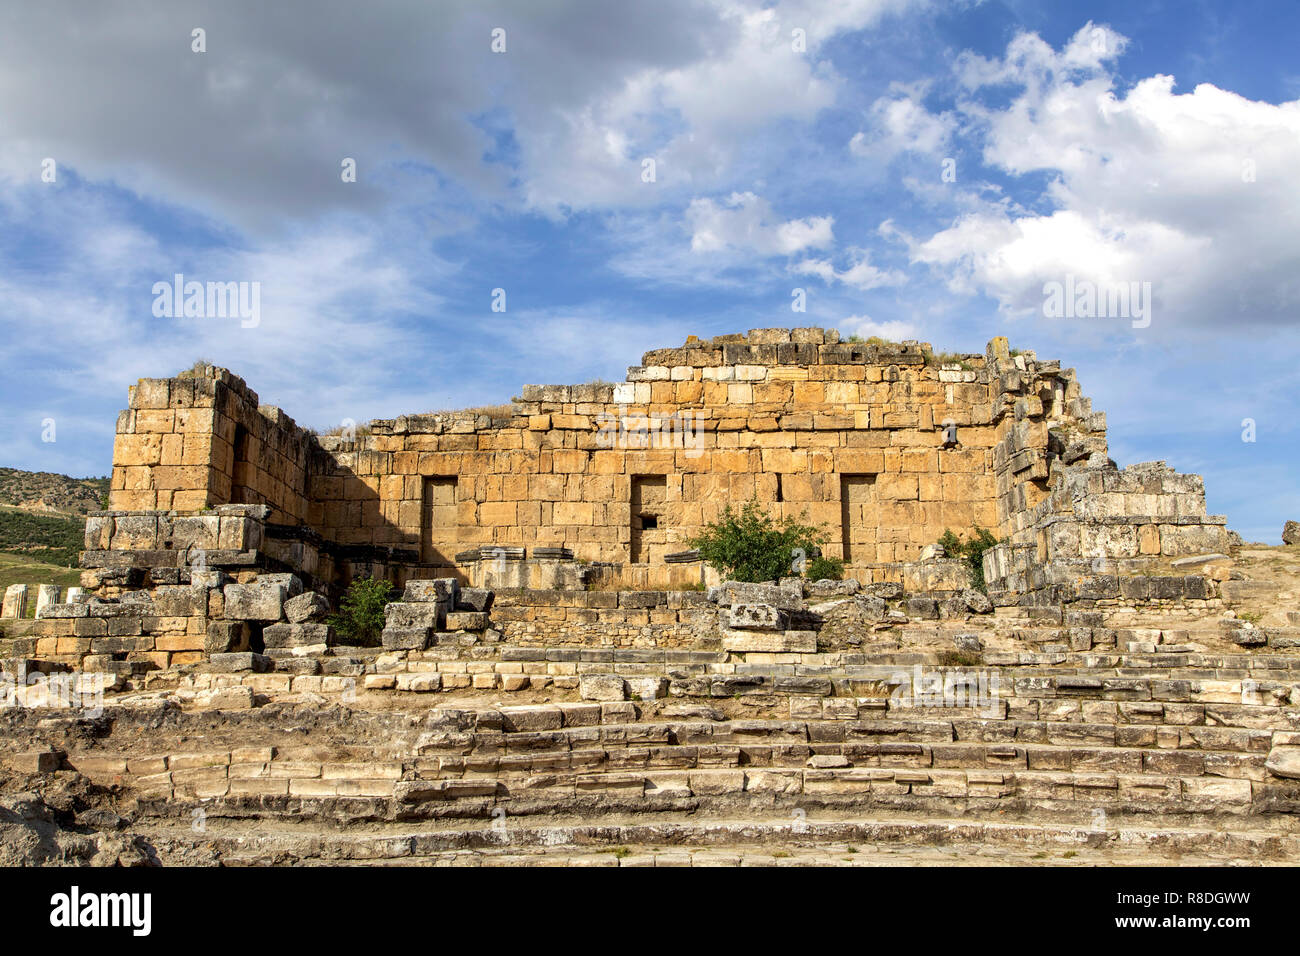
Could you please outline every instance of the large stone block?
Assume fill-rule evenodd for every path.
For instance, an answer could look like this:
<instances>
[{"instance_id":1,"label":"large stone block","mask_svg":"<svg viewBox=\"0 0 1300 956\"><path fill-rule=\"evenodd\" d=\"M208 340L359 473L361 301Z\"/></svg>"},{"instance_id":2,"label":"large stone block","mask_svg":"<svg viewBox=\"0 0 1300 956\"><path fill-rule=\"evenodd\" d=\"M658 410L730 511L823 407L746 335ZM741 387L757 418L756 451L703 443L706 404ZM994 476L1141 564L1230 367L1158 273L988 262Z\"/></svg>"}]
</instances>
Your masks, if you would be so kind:
<instances>
[{"instance_id":1,"label":"large stone block","mask_svg":"<svg viewBox=\"0 0 1300 956\"><path fill-rule=\"evenodd\" d=\"M244 621L215 621L208 624L205 640L204 649L208 655L245 651L249 647L249 626Z\"/></svg>"},{"instance_id":2,"label":"large stone block","mask_svg":"<svg viewBox=\"0 0 1300 956\"><path fill-rule=\"evenodd\" d=\"M731 606L739 604L765 604L784 610L796 610L802 607L803 601L801 588L791 587L783 587L779 585L741 582L726 582L709 592L709 599L722 606Z\"/></svg>"},{"instance_id":3,"label":"large stone block","mask_svg":"<svg viewBox=\"0 0 1300 956\"><path fill-rule=\"evenodd\" d=\"M408 581L404 590L402 602L433 602L445 604L451 609L456 606L460 583L454 578L425 579Z\"/></svg>"},{"instance_id":4,"label":"large stone block","mask_svg":"<svg viewBox=\"0 0 1300 956\"><path fill-rule=\"evenodd\" d=\"M332 627L323 624L309 623L296 624L282 623L268 626L262 631L265 648L273 649L319 645L332 646L335 642L335 635Z\"/></svg>"},{"instance_id":5,"label":"large stone block","mask_svg":"<svg viewBox=\"0 0 1300 956\"><path fill-rule=\"evenodd\" d=\"M729 617L731 627L737 629L771 631L785 631L789 624L789 613L779 608L764 604L735 604L730 608Z\"/></svg>"},{"instance_id":6,"label":"large stone block","mask_svg":"<svg viewBox=\"0 0 1300 956\"><path fill-rule=\"evenodd\" d=\"M381 633L381 641L384 648L395 650L423 650L429 646L430 636L430 629L426 627L406 627L386 626Z\"/></svg>"},{"instance_id":7,"label":"large stone block","mask_svg":"<svg viewBox=\"0 0 1300 956\"><path fill-rule=\"evenodd\" d=\"M59 586L51 584L40 584L38 589L35 612L38 617L42 616L42 611L51 606L59 603L61 589Z\"/></svg>"},{"instance_id":8,"label":"large stone block","mask_svg":"<svg viewBox=\"0 0 1300 956\"><path fill-rule=\"evenodd\" d=\"M215 673L260 672L270 671L272 664L271 659L263 655L249 652L224 652L211 655L209 662L209 669Z\"/></svg>"},{"instance_id":9,"label":"large stone block","mask_svg":"<svg viewBox=\"0 0 1300 956\"><path fill-rule=\"evenodd\" d=\"M626 685L624 679L617 675L590 674L581 676L579 682L579 693L581 698L586 700L607 701L624 701L626 697Z\"/></svg>"},{"instance_id":10,"label":"large stone block","mask_svg":"<svg viewBox=\"0 0 1300 956\"><path fill-rule=\"evenodd\" d=\"M291 598L285 602L283 608L285 616L290 623L299 623L323 619L330 611L329 601L322 595L312 590Z\"/></svg>"},{"instance_id":11,"label":"large stone block","mask_svg":"<svg viewBox=\"0 0 1300 956\"><path fill-rule=\"evenodd\" d=\"M285 600L288 596L287 588L284 584L259 578L256 582L245 584L229 584L224 589L225 609L224 614L227 619L272 622L281 620Z\"/></svg>"},{"instance_id":12,"label":"large stone block","mask_svg":"<svg viewBox=\"0 0 1300 956\"><path fill-rule=\"evenodd\" d=\"M28 599L28 586L24 584L15 584L7 587L4 594L2 609L0 615L4 618L20 618L25 617Z\"/></svg>"},{"instance_id":13,"label":"large stone block","mask_svg":"<svg viewBox=\"0 0 1300 956\"><path fill-rule=\"evenodd\" d=\"M495 596L493 591L485 588L460 588L456 601L455 608L459 611L469 611L490 612Z\"/></svg>"},{"instance_id":14,"label":"large stone block","mask_svg":"<svg viewBox=\"0 0 1300 956\"><path fill-rule=\"evenodd\" d=\"M385 608L385 623L387 627L407 628L412 627L421 627L442 630L447 616L445 603L432 601L424 602L403 602L388 603Z\"/></svg>"},{"instance_id":15,"label":"large stone block","mask_svg":"<svg viewBox=\"0 0 1300 956\"><path fill-rule=\"evenodd\" d=\"M1269 753L1265 765L1267 770L1275 776L1287 779L1300 779L1300 746L1274 746Z\"/></svg>"},{"instance_id":16,"label":"large stone block","mask_svg":"<svg viewBox=\"0 0 1300 956\"><path fill-rule=\"evenodd\" d=\"M473 611L458 611L445 613L445 631L481 631L487 629L490 625L488 613Z\"/></svg>"}]
</instances>

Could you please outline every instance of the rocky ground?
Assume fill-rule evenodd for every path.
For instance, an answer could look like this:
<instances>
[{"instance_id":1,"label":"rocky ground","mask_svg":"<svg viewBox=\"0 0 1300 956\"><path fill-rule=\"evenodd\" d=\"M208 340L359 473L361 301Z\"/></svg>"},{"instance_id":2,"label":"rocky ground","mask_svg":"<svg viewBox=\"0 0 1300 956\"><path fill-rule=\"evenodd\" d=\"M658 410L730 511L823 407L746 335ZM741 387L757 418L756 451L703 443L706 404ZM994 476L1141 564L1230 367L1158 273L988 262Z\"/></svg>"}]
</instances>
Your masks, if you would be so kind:
<instances>
[{"instance_id":1,"label":"rocky ground","mask_svg":"<svg viewBox=\"0 0 1300 956\"><path fill-rule=\"evenodd\" d=\"M110 754L147 762L169 754L178 780L187 760L202 769L202 755L221 752L231 767L259 749L293 765L398 766L405 781L420 773L431 709L487 713L497 708L577 702L572 690L460 691L429 694L360 691L346 700L319 694L282 695L245 710L204 709L176 692L176 675L165 675L110 701L104 714L94 719L15 708L0 714L0 865L470 865L691 866L708 865L959 866L972 865L1284 865L1300 854L1300 832L1286 791L1229 812L1163 814L1109 802L1104 809L1049 799L923 801L903 794L894 801L856 804L815 799L797 805L776 797L702 801L665 790L638 809L635 801L562 806L516 804L498 813L490 801L454 810L451 803L411 808L388 796L196 798L182 802L149 794L136 767L134 777L87 769ZM1138 615L1129 625L1192 633L1196 640L1177 654L1300 656L1285 636L1300 623L1300 547L1247 546L1240 551L1223 607L1202 614ZM692 723L719 727L790 720L792 699L763 695L695 699L672 697L638 704L637 727ZM858 644L883 653L939 653L953 650L951 629L916 621L905 627L858 631ZM1239 734L1300 728L1300 708L1261 703L1229 724ZM980 635L984 656L1024 649L1015 626L998 615L974 617L966 626ZM1271 634L1269 646L1243 647L1221 620L1245 620ZM1243 773L1258 786L1267 782L1261 752ZM1246 768L1244 753L1216 758ZM1211 781L1237 782L1231 769ZM858 688L858 702L870 701L870 688ZM820 608L833 621L835 599Z\"/></svg>"}]
</instances>

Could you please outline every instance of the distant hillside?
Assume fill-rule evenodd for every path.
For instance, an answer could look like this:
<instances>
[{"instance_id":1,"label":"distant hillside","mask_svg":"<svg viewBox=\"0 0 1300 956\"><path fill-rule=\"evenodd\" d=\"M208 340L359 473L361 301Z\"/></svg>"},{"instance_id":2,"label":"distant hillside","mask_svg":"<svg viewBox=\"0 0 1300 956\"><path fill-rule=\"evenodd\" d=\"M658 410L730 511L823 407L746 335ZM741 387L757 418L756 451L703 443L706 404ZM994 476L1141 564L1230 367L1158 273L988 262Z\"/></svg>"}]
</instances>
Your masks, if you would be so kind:
<instances>
[{"instance_id":1,"label":"distant hillside","mask_svg":"<svg viewBox=\"0 0 1300 956\"><path fill-rule=\"evenodd\" d=\"M84 546L85 517L56 514L39 514L11 507L0 507L0 552L24 555L45 563L69 566L76 564L78 553Z\"/></svg>"},{"instance_id":2,"label":"distant hillside","mask_svg":"<svg viewBox=\"0 0 1300 956\"><path fill-rule=\"evenodd\" d=\"M86 513L104 508L109 485L109 478L73 478L65 475L0 468L0 552L22 557L27 574L37 574L42 581L49 575L39 568L50 566L74 567L83 544Z\"/></svg>"},{"instance_id":3,"label":"distant hillside","mask_svg":"<svg viewBox=\"0 0 1300 956\"><path fill-rule=\"evenodd\" d=\"M88 512L104 508L109 486L109 478L74 478L59 474L25 471L9 468L0 468L0 504L9 505L30 512L85 516ZM0 542L0 549L6 548L5 542Z\"/></svg>"}]
</instances>

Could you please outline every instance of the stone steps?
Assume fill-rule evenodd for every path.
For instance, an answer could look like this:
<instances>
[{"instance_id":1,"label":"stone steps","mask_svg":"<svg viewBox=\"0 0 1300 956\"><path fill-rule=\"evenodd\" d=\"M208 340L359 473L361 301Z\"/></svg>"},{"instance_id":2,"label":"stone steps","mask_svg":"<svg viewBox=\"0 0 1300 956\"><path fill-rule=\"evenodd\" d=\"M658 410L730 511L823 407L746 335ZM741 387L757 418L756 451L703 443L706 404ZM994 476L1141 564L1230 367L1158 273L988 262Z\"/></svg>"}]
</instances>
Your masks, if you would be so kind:
<instances>
[{"instance_id":1,"label":"stone steps","mask_svg":"<svg viewBox=\"0 0 1300 956\"><path fill-rule=\"evenodd\" d=\"M498 865L669 866L698 865L957 865L999 863L1070 865L1244 862L1254 865L1287 865L1300 851L1300 838L1290 834L1251 829L1102 825L1086 816L1075 823L1027 823L940 817L922 820L879 817L842 819L818 812L801 818L755 815L740 821L723 818L544 824L507 816L476 827L413 828L408 824L391 824L345 835L304 824L280 834L231 822L228 831L196 834L186 825L155 825L142 830L167 863L203 847L231 864Z\"/></svg>"}]
</instances>

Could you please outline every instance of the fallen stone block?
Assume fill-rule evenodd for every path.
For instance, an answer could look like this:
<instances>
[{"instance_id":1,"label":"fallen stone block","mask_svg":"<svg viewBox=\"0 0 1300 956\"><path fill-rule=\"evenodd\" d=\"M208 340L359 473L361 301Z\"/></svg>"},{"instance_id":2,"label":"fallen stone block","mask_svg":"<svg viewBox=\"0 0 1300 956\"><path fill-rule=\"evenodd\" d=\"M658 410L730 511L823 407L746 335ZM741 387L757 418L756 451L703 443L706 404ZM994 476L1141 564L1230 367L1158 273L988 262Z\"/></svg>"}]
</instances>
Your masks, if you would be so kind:
<instances>
[{"instance_id":1,"label":"fallen stone block","mask_svg":"<svg viewBox=\"0 0 1300 956\"><path fill-rule=\"evenodd\" d=\"M455 578L446 577L442 578L413 580L407 582L401 601L417 603L441 603L452 609L456 606L460 583Z\"/></svg>"},{"instance_id":2,"label":"fallen stone block","mask_svg":"<svg viewBox=\"0 0 1300 956\"><path fill-rule=\"evenodd\" d=\"M666 677L645 676L624 678L628 694L632 699L644 701L666 698L668 696L669 682Z\"/></svg>"},{"instance_id":3,"label":"fallen stone block","mask_svg":"<svg viewBox=\"0 0 1300 956\"><path fill-rule=\"evenodd\" d=\"M1287 779L1300 779L1300 746L1274 746L1270 751L1265 763L1265 767L1272 775Z\"/></svg>"},{"instance_id":4,"label":"fallen stone block","mask_svg":"<svg viewBox=\"0 0 1300 956\"><path fill-rule=\"evenodd\" d=\"M760 604L734 604L730 609L729 618L730 626L737 629L771 631L785 631L789 624L789 612L772 605Z\"/></svg>"},{"instance_id":5,"label":"fallen stone block","mask_svg":"<svg viewBox=\"0 0 1300 956\"><path fill-rule=\"evenodd\" d=\"M227 619L252 621L273 622L281 620L284 602L288 596L287 588L281 583L259 581L251 583L226 585L223 592L225 602L224 615Z\"/></svg>"},{"instance_id":6,"label":"fallen stone block","mask_svg":"<svg viewBox=\"0 0 1300 956\"><path fill-rule=\"evenodd\" d=\"M579 694L582 699L601 701L624 701L626 697L626 686L623 678L616 675L582 675L579 682Z\"/></svg>"},{"instance_id":7,"label":"fallen stone block","mask_svg":"<svg viewBox=\"0 0 1300 956\"><path fill-rule=\"evenodd\" d=\"M332 646L335 642L334 629L329 625L314 623L306 623L294 624L284 623L268 626L263 631L263 640L266 648L285 648L318 645Z\"/></svg>"},{"instance_id":8,"label":"fallen stone block","mask_svg":"<svg viewBox=\"0 0 1300 956\"><path fill-rule=\"evenodd\" d=\"M486 612L474 611L452 611L446 613L444 626L447 631L482 631L487 629L489 625L489 617Z\"/></svg>"},{"instance_id":9,"label":"fallen stone block","mask_svg":"<svg viewBox=\"0 0 1300 956\"><path fill-rule=\"evenodd\" d=\"M458 611L475 611L489 613L494 602L495 592L489 589L481 588L460 588L454 608Z\"/></svg>"},{"instance_id":10,"label":"fallen stone block","mask_svg":"<svg viewBox=\"0 0 1300 956\"><path fill-rule=\"evenodd\" d=\"M434 601L420 602L394 602L385 606L385 623L387 627L405 628L416 627L431 628L437 630L445 630L446 604Z\"/></svg>"},{"instance_id":11,"label":"fallen stone block","mask_svg":"<svg viewBox=\"0 0 1300 956\"><path fill-rule=\"evenodd\" d=\"M329 601L322 595L312 590L291 598L285 602L283 608L286 619L291 623L301 623L321 620L330 612Z\"/></svg>"},{"instance_id":12,"label":"fallen stone block","mask_svg":"<svg viewBox=\"0 0 1300 956\"><path fill-rule=\"evenodd\" d=\"M218 688L202 691L195 695L195 704L200 707L225 710L250 709L257 705L257 699L252 688L244 686Z\"/></svg>"},{"instance_id":13,"label":"fallen stone block","mask_svg":"<svg viewBox=\"0 0 1300 956\"><path fill-rule=\"evenodd\" d=\"M269 671L273 665L270 658L264 655L250 652L234 652L232 653L216 653L211 655L208 662L208 670L218 673L259 672Z\"/></svg>"},{"instance_id":14,"label":"fallen stone block","mask_svg":"<svg viewBox=\"0 0 1300 956\"><path fill-rule=\"evenodd\" d=\"M47 773L57 771L62 765L66 754L60 750L43 750L16 754L8 759L8 763L15 772L22 773Z\"/></svg>"},{"instance_id":15,"label":"fallen stone block","mask_svg":"<svg viewBox=\"0 0 1300 956\"><path fill-rule=\"evenodd\" d=\"M802 588L784 587L774 584L765 584L741 582L726 582L715 588L711 588L708 593L709 600L721 606L733 606L739 604L764 604L773 606L783 610L799 610L803 605Z\"/></svg>"},{"instance_id":16,"label":"fallen stone block","mask_svg":"<svg viewBox=\"0 0 1300 956\"><path fill-rule=\"evenodd\" d=\"M396 650L423 650L429 646L430 632L429 627L404 627L388 626L381 631L381 642L384 648Z\"/></svg>"},{"instance_id":17,"label":"fallen stone block","mask_svg":"<svg viewBox=\"0 0 1300 956\"><path fill-rule=\"evenodd\" d=\"M249 627L244 621L214 621L208 624L205 640L204 651L209 655L241 651L249 647Z\"/></svg>"}]
</instances>

